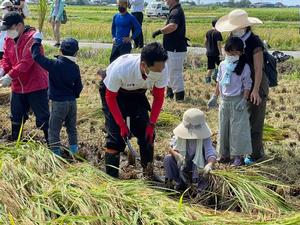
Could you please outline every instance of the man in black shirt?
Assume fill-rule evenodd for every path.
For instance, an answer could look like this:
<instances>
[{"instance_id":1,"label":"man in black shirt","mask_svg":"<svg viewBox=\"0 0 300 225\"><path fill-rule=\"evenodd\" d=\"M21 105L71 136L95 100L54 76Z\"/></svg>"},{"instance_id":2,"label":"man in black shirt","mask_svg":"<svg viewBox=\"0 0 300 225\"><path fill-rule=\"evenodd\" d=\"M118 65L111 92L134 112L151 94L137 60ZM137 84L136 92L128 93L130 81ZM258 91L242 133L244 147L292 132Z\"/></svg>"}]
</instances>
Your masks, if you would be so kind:
<instances>
[{"instance_id":1,"label":"man in black shirt","mask_svg":"<svg viewBox=\"0 0 300 225\"><path fill-rule=\"evenodd\" d=\"M220 65L220 57L222 54L221 43L223 40L221 33L215 29L215 25L217 21L217 19L216 19L212 21L212 26L213 28L206 33L206 37L205 44L207 52L206 51L207 59L207 76L205 77L205 81L206 83L210 83L212 74L216 67L216 65Z\"/></svg>"},{"instance_id":2,"label":"man in black shirt","mask_svg":"<svg viewBox=\"0 0 300 225\"><path fill-rule=\"evenodd\" d=\"M186 27L184 11L179 3L179 0L165 0L170 9L168 18L165 26L157 31L153 32L152 37L154 38L159 35L163 33L163 46L168 52L168 56L169 60L167 61L169 77L169 82L167 92L167 97L173 98L175 93L176 100L184 100L184 89L183 68L183 64L186 56L187 48L187 42L185 37L186 31Z\"/></svg>"}]
</instances>

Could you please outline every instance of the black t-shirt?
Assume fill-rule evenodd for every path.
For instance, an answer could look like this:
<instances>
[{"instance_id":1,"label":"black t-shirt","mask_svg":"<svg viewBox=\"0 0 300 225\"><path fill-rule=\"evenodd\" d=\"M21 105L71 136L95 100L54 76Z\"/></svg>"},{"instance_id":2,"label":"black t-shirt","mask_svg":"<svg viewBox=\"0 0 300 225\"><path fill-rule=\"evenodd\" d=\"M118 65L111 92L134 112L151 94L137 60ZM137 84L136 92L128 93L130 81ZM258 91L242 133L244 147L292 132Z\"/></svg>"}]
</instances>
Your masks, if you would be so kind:
<instances>
[{"instance_id":1,"label":"black t-shirt","mask_svg":"<svg viewBox=\"0 0 300 225\"><path fill-rule=\"evenodd\" d=\"M206 45L207 53L206 51L207 56L219 56L220 54L217 43L219 42L217 41L223 41L223 40L222 36L220 32L214 29L210 29L206 34Z\"/></svg>"},{"instance_id":2,"label":"black t-shirt","mask_svg":"<svg viewBox=\"0 0 300 225\"><path fill-rule=\"evenodd\" d=\"M252 87L253 85L254 87L255 78L254 63L253 59L253 55L259 50L263 51L264 47L264 45L260 38L256 35L252 33L251 33L250 37L245 41L245 44L246 46L244 50L245 52L247 63L249 64L251 71L251 77L253 81ZM261 97L269 96L268 95L269 91L268 80L265 73L263 73L259 92Z\"/></svg>"},{"instance_id":3,"label":"black t-shirt","mask_svg":"<svg viewBox=\"0 0 300 225\"><path fill-rule=\"evenodd\" d=\"M185 38L186 32L186 28L185 17L184 12L180 4L177 4L177 5L170 9L170 11L166 24L174 23L178 25L177 29L173 32L169 34L165 34L163 37L163 44L164 48L168 51L185 52L187 51L187 43Z\"/></svg>"},{"instance_id":4,"label":"black t-shirt","mask_svg":"<svg viewBox=\"0 0 300 225\"><path fill-rule=\"evenodd\" d=\"M264 45L260 38L256 35L252 33L251 33L250 37L245 41L245 45L246 45L245 49L244 49L247 60L247 62L252 68L254 67L253 56L255 54L255 50L258 48L261 48L262 51L264 47Z\"/></svg>"}]
</instances>

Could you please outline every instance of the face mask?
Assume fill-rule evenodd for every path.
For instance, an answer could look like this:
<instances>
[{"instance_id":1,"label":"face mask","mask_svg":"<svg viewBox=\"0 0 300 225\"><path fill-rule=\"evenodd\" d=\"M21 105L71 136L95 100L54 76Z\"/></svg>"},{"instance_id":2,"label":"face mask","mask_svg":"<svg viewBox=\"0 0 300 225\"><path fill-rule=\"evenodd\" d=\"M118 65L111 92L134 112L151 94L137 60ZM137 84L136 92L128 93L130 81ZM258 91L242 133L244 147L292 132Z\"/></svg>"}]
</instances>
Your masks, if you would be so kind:
<instances>
[{"instance_id":1,"label":"face mask","mask_svg":"<svg viewBox=\"0 0 300 225\"><path fill-rule=\"evenodd\" d=\"M148 79L152 81L156 81L160 80L162 76L162 72L154 72L150 70L148 74L146 72L147 79Z\"/></svg>"},{"instance_id":2,"label":"face mask","mask_svg":"<svg viewBox=\"0 0 300 225\"><path fill-rule=\"evenodd\" d=\"M124 13L126 10L126 8L122 6L119 6L118 9L120 13Z\"/></svg>"},{"instance_id":3,"label":"face mask","mask_svg":"<svg viewBox=\"0 0 300 225\"><path fill-rule=\"evenodd\" d=\"M10 10L5 9L3 11L2 9L3 16L7 14L9 11Z\"/></svg>"},{"instance_id":4,"label":"face mask","mask_svg":"<svg viewBox=\"0 0 300 225\"><path fill-rule=\"evenodd\" d=\"M13 39L17 38L19 35L18 31L16 30L7 30L7 36Z\"/></svg>"},{"instance_id":5,"label":"face mask","mask_svg":"<svg viewBox=\"0 0 300 225\"><path fill-rule=\"evenodd\" d=\"M226 54L225 59L228 63L234 63L238 61L239 60L239 56L231 56L227 55Z\"/></svg>"},{"instance_id":6,"label":"face mask","mask_svg":"<svg viewBox=\"0 0 300 225\"><path fill-rule=\"evenodd\" d=\"M232 36L242 38L240 37L244 36L245 32L246 33L244 29L240 29L232 32Z\"/></svg>"}]
</instances>

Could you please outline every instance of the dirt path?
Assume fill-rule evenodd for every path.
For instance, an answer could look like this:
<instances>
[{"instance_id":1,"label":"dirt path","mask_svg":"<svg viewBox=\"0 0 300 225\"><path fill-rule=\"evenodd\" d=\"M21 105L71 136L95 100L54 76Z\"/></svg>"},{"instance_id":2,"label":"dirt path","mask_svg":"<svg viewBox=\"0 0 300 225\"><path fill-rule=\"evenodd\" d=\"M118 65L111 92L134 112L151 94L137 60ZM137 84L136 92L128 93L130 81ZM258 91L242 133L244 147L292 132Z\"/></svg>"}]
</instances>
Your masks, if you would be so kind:
<instances>
[{"instance_id":1,"label":"dirt path","mask_svg":"<svg viewBox=\"0 0 300 225\"><path fill-rule=\"evenodd\" d=\"M105 49L109 49L113 46L112 45L111 43L88 42L86 41L80 41L79 45L80 45L81 48L86 48ZM189 47L188 50L188 52L193 53L199 55L203 55L206 53L206 49L201 47ZM295 58L300 58L300 51L281 51L284 52L284 53L292 56ZM53 46L55 42L53 41L46 40L42 42L47 45L51 45ZM271 50L270 52L272 52Z\"/></svg>"}]
</instances>

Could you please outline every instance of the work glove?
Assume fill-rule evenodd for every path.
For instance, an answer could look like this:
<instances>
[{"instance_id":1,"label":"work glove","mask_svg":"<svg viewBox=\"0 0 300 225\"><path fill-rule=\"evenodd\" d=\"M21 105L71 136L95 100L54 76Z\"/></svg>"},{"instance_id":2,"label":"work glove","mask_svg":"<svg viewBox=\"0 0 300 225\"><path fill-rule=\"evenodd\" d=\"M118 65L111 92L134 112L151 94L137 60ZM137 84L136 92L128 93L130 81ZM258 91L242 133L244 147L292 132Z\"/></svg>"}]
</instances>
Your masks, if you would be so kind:
<instances>
[{"instance_id":1,"label":"work glove","mask_svg":"<svg viewBox=\"0 0 300 225\"><path fill-rule=\"evenodd\" d=\"M3 87L9 87L10 86L12 81L11 77L7 74L0 79L0 83L2 86Z\"/></svg>"},{"instance_id":2,"label":"work glove","mask_svg":"<svg viewBox=\"0 0 300 225\"><path fill-rule=\"evenodd\" d=\"M120 134L123 139L125 139L129 137L130 136L130 132L126 124L127 123L123 123L120 127Z\"/></svg>"},{"instance_id":3,"label":"work glove","mask_svg":"<svg viewBox=\"0 0 300 225\"><path fill-rule=\"evenodd\" d=\"M146 133L145 131L146 135L146 139L147 143L152 144L153 144L154 140L154 130L155 126L156 125L152 124L149 123L146 128Z\"/></svg>"},{"instance_id":4,"label":"work glove","mask_svg":"<svg viewBox=\"0 0 300 225\"><path fill-rule=\"evenodd\" d=\"M241 98L243 99L236 105L235 110L242 112L247 106L247 100L245 98Z\"/></svg>"},{"instance_id":5,"label":"work glove","mask_svg":"<svg viewBox=\"0 0 300 225\"><path fill-rule=\"evenodd\" d=\"M212 95L207 104L208 108L213 108L217 106L217 104L218 96L214 95Z\"/></svg>"},{"instance_id":6,"label":"work glove","mask_svg":"<svg viewBox=\"0 0 300 225\"><path fill-rule=\"evenodd\" d=\"M159 35L162 34L161 30L156 30L158 31L154 31L152 34L152 38L154 38Z\"/></svg>"},{"instance_id":7,"label":"work glove","mask_svg":"<svg viewBox=\"0 0 300 225\"><path fill-rule=\"evenodd\" d=\"M174 155L175 159L177 162L178 169L179 167L180 169L184 167L185 163L185 157L179 153L178 153Z\"/></svg>"},{"instance_id":8,"label":"work glove","mask_svg":"<svg viewBox=\"0 0 300 225\"><path fill-rule=\"evenodd\" d=\"M5 71L1 68L0 69L0 78L4 76L5 75Z\"/></svg>"},{"instance_id":9,"label":"work glove","mask_svg":"<svg viewBox=\"0 0 300 225\"><path fill-rule=\"evenodd\" d=\"M212 169L212 164L208 163L204 168L203 171L203 175L208 175Z\"/></svg>"},{"instance_id":10,"label":"work glove","mask_svg":"<svg viewBox=\"0 0 300 225\"><path fill-rule=\"evenodd\" d=\"M33 36L33 38L36 42L41 43L43 39L43 34L41 32L37 31L36 31Z\"/></svg>"}]
</instances>

